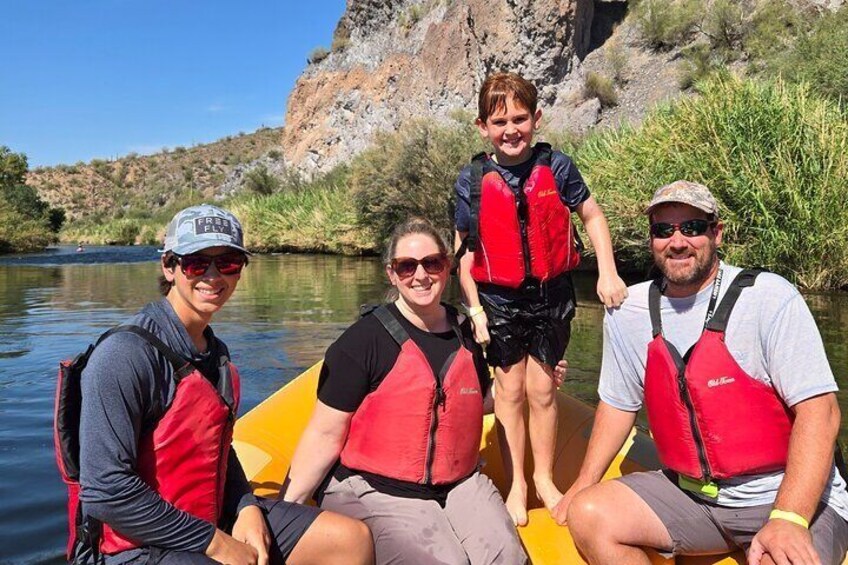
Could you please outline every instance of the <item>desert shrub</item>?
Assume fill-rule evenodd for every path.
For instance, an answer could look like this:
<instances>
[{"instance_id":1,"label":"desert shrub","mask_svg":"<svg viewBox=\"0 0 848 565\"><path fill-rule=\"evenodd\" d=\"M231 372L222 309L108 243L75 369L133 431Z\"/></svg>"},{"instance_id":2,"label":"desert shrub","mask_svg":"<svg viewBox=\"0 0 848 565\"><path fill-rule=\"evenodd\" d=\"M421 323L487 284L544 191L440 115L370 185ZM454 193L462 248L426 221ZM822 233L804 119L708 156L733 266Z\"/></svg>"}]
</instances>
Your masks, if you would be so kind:
<instances>
[{"instance_id":1,"label":"desert shrub","mask_svg":"<svg viewBox=\"0 0 848 565\"><path fill-rule=\"evenodd\" d=\"M702 32L709 37L712 47L726 51L732 51L741 49L744 40L750 31L750 18L746 17L742 7L738 1L734 2L730 0L713 0L704 14L703 22L698 26Z\"/></svg>"},{"instance_id":2,"label":"desert shrub","mask_svg":"<svg viewBox=\"0 0 848 565\"><path fill-rule=\"evenodd\" d=\"M679 45L685 41L697 21L699 13L702 9L702 3L695 0L641 0L632 10L632 16L648 45L656 49L665 49Z\"/></svg>"},{"instance_id":3,"label":"desert shrub","mask_svg":"<svg viewBox=\"0 0 848 565\"><path fill-rule=\"evenodd\" d=\"M307 60L307 64L316 64L324 60L330 54L329 50L322 46L320 46L313 49L309 54Z\"/></svg>"},{"instance_id":4,"label":"desert shrub","mask_svg":"<svg viewBox=\"0 0 848 565\"><path fill-rule=\"evenodd\" d=\"M352 161L350 183L360 225L369 233L374 245L379 248L394 226L411 216L425 216L447 234L451 232L453 223L453 187L460 170L470 157L485 148L471 120L439 124L431 120L410 121L396 132L377 135L372 146Z\"/></svg>"},{"instance_id":5,"label":"desert shrub","mask_svg":"<svg viewBox=\"0 0 848 565\"><path fill-rule=\"evenodd\" d=\"M724 77L700 84L701 94L654 110L638 129L627 128L598 135L584 143L576 159L609 219L617 255L635 264L648 265L647 222L641 213L656 188L680 178L708 185L718 200L726 227L722 253L729 262L745 266L760 266L773 270L808 288L838 288L848 284L848 208L844 204L848 174L848 120L836 103L812 94L809 87L789 85L782 82L764 83Z\"/></svg>"},{"instance_id":6,"label":"desert shrub","mask_svg":"<svg viewBox=\"0 0 848 565\"><path fill-rule=\"evenodd\" d=\"M595 72L590 72L585 75L583 91L584 98L588 99L593 98L598 98L602 107L610 107L618 105L618 97L612 80L605 76Z\"/></svg>"},{"instance_id":7,"label":"desert shrub","mask_svg":"<svg viewBox=\"0 0 848 565\"><path fill-rule=\"evenodd\" d=\"M769 67L771 74L781 75L787 80L795 82L807 82L811 89L830 98L844 101L848 92L848 8L844 7L833 13L827 12L814 23L812 30L800 37L793 48L781 51L774 56Z\"/></svg>"},{"instance_id":8,"label":"desert shrub","mask_svg":"<svg viewBox=\"0 0 848 565\"><path fill-rule=\"evenodd\" d=\"M267 167L263 166L257 166L245 174L245 187L249 192L260 195L269 195L277 191L280 187L280 180L268 171Z\"/></svg>"},{"instance_id":9,"label":"desert shrub","mask_svg":"<svg viewBox=\"0 0 848 565\"><path fill-rule=\"evenodd\" d=\"M616 83L621 84L626 83L626 74L628 63L628 56L626 51L620 40L614 39L607 42L604 48L604 56L612 72L612 78Z\"/></svg>"},{"instance_id":10,"label":"desert shrub","mask_svg":"<svg viewBox=\"0 0 848 565\"><path fill-rule=\"evenodd\" d=\"M678 83L681 89L688 89L694 86L698 81L702 81L712 74L725 72L727 60L721 52L711 49L709 44L703 43L696 43L681 49L682 57L678 67Z\"/></svg>"}]
</instances>

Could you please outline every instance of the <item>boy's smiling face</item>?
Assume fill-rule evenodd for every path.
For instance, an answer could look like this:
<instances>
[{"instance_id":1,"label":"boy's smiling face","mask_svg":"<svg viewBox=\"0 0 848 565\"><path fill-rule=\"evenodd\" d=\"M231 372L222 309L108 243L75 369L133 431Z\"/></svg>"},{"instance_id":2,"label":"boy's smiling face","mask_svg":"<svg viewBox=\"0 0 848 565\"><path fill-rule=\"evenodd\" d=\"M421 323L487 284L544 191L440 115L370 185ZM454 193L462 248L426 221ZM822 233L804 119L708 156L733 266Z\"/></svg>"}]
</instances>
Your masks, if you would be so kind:
<instances>
[{"instance_id":1,"label":"boy's smiling face","mask_svg":"<svg viewBox=\"0 0 848 565\"><path fill-rule=\"evenodd\" d=\"M501 165L506 166L516 165L524 162L531 157L533 136L541 118L541 110L537 110L534 115L521 102L516 100L513 96L508 96L505 106L499 106L484 122L478 118L476 124L482 137L489 140L492 144L497 162Z\"/></svg>"}]
</instances>

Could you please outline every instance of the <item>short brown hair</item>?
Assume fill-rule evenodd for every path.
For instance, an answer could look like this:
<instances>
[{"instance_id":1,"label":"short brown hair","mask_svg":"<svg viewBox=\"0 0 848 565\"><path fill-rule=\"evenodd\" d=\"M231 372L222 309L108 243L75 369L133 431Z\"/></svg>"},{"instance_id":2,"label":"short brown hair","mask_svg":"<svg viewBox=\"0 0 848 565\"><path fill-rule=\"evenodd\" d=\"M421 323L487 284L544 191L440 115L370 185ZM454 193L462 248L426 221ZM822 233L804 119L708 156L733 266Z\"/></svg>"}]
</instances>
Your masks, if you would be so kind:
<instances>
[{"instance_id":1,"label":"short brown hair","mask_svg":"<svg viewBox=\"0 0 848 565\"><path fill-rule=\"evenodd\" d=\"M160 274L158 280L159 291L162 296L167 296L174 283L170 281L168 281L164 275ZM162 256L161 261L164 266L169 269L174 269L178 263L177 256L171 252L167 252Z\"/></svg>"},{"instance_id":2,"label":"short brown hair","mask_svg":"<svg viewBox=\"0 0 848 565\"><path fill-rule=\"evenodd\" d=\"M538 101L538 93L536 88L533 84L516 73L504 72L499 72L488 76L482 85L478 99L478 119L485 123L489 116L500 108L505 108L507 100L510 96L529 110L532 115L536 113Z\"/></svg>"}]
</instances>

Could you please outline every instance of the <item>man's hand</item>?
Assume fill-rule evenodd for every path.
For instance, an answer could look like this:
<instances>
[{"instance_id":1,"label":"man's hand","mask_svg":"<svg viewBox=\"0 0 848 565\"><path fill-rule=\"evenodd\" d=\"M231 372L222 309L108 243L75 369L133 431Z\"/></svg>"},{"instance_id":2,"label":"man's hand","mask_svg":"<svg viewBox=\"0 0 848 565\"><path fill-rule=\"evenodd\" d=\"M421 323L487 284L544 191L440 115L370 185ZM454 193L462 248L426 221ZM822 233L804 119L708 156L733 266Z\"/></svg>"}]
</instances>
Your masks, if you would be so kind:
<instances>
[{"instance_id":1,"label":"man's hand","mask_svg":"<svg viewBox=\"0 0 848 565\"><path fill-rule=\"evenodd\" d=\"M267 565L269 561L268 553L271 541L271 537L266 524L263 512L259 506L247 506L240 511L232 529L232 536L235 540L245 543L255 549L257 554L257 565Z\"/></svg>"},{"instance_id":2,"label":"man's hand","mask_svg":"<svg viewBox=\"0 0 848 565\"><path fill-rule=\"evenodd\" d=\"M205 555L218 562L230 565L258 565L258 554L255 548L245 543L238 541L224 532L218 529L216 530L213 538L206 550ZM267 564L267 553L265 562Z\"/></svg>"},{"instance_id":3,"label":"man's hand","mask_svg":"<svg viewBox=\"0 0 848 565\"><path fill-rule=\"evenodd\" d=\"M753 538L747 557L749 565L760 565L763 556L767 555L775 564L808 565L822 565L819 557L813 545L810 532L800 525L781 519L770 519Z\"/></svg>"},{"instance_id":4,"label":"man's hand","mask_svg":"<svg viewBox=\"0 0 848 565\"><path fill-rule=\"evenodd\" d=\"M474 338L476 342L484 346L490 342L490 338L488 330L488 320L485 311L480 311L470 317L474 334Z\"/></svg>"},{"instance_id":5,"label":"man's hand","mask_svg":"<svg viewBox=\"0 0 848 565\"><path fill-rule=\"evenodd\" d=\"M600 300L607 308L620 306L628 295L627 287L623 280L616 274L600 276L599 278L596 291Z\"/></svg>"},{"instance_id":6,"label":"man's hand","mask_svg":"<svg viewBox=\"0 0 848 565\"><path fill-rule=\"evenodd\" d=\"M580 476L564 494L560 500L552 510L551 514L558 525L563 526L567 525L567 513L573 499L579 492L592 485L593 483L581 480Z\"/></svg>"}]
</instances>

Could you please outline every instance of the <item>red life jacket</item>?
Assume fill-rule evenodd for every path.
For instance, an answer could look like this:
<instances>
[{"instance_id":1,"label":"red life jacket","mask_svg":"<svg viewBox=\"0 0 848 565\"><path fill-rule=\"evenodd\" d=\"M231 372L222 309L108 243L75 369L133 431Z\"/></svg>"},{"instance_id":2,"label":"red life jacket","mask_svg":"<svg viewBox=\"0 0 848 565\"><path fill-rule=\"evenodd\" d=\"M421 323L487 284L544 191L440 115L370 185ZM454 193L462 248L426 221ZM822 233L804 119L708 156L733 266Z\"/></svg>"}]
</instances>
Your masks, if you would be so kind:
<instances>
[{"instance_id":1,"label":"red life jacket","mask_svg":"<svg viewBox=\"0 0 848 565\"><path fill-rule=\"evenodd\" d=\"M425 484L449 484L465 478L474 471L478 463L483 411L482 394L471 352L465 348L453 313L448 314L461 347L446 360L439 374L435 375L426 357L386 306L380 306L373 313L402 348L393 367L376 389L368 395L353 416L345 445L341 453L341 461L346 467L404 481Z\"/></svg>"},{"instance_id":2,"label":"red life jacket","mask_svg":"<svg viewBox=\"0 0 848 565\"><path fill-rule=\"evenodd\" d=\"M551 149L548 144L538 143L534 149L534 164L527 177L522 179L518 195L513 191L486 154L480 154L473 159L470 197L471 219L467 249L475 252L471 272L475 281L517 289L528 276L544 282L576 267L580 260L576 234L570 219L571 212L562 202L551 166Z\"/></svg>"},{"instance_id":3,"label":"red life jacket","mask_svg":"<svg viewBox=\"0 0 848 565\"><path fill-rule=\"evenodd\" d=\"M700 338L683 357L662 335L660 311L660 291L657 281L650 286L649 305L654 337L648 346L645 382L645 401L650 427L662 464L677 473L704 481L775 471L785 468L793 417L773 387L750 376L736 363L725 343L725 331L731 311L743 288L753 285L759 272L747 270L739 274L728 289L714 316L710 315ZM710 311L714 305L720 284L720 278L715 285Z\"/></svg>"},{"instance_id":4,"label":"red life jacket","mask_svg":"<svg viewBox=\"0 0 848 565\"><path fill-rule=\"evenodd\" d=\"M80 376L94 348L111 334L123 331L137 334L162 353L174 367L176 386L172 401L154 427L140 437L136 472L143 480L166 501L178 508L210 523L217 523L222 511L227 462L240 395L240 381L237 368L225 358L221 361L226 370L221 372L217 388L192 365L170 349L151 332L136 326L119 326L103 334L96 344L72 361L63 361L60 365L55 405L54 438L56 458L61 475L68 488L68 514L69 526L68 559L73 557L76 545L81 544L96 553L112 554L141 546L137 542L82 514L79 504L79 420L81 405Z\"/></svg>"}]
</instances>

